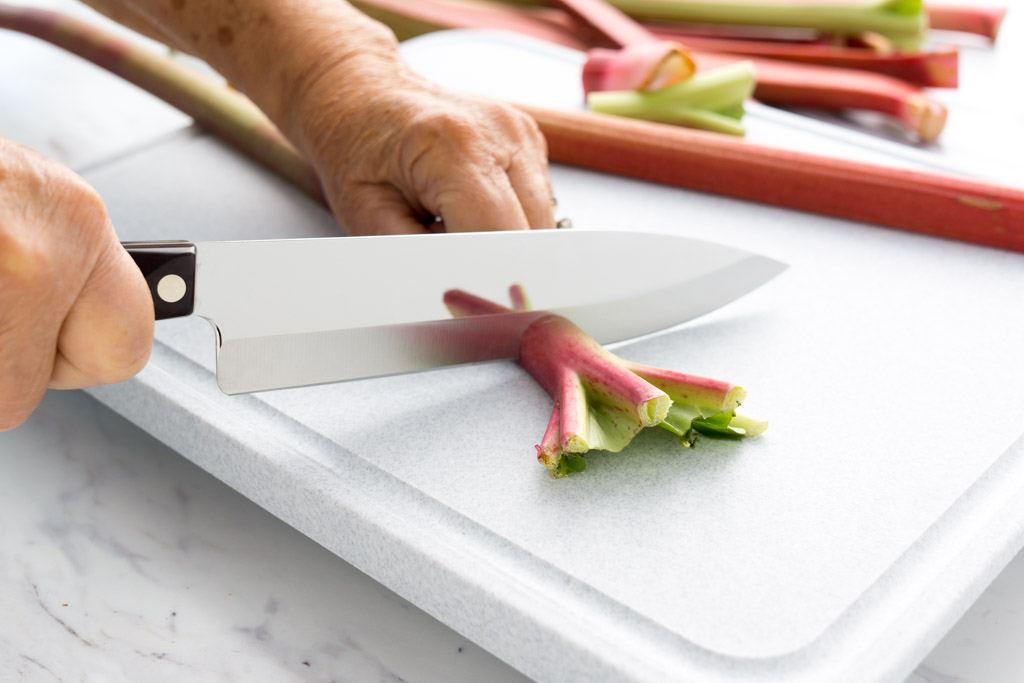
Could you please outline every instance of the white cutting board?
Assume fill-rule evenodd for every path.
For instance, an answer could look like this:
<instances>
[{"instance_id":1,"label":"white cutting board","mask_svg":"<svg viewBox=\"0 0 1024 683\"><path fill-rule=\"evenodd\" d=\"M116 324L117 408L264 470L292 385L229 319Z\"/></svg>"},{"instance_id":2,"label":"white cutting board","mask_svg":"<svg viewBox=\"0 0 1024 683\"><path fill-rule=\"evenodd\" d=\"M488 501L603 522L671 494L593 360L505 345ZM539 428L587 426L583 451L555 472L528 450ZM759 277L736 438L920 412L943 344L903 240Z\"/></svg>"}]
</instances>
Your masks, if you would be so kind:
<instances>
[{"instance_id":1,"label":"white cutting board","mask_svg":"<svg viewBox=\"0 0 1024 683\"><path fill-rule=\"evenodd\" d=\"M682 234L737 245L790 263L789 272L741 301L672 331L617 349L629 359L741 383L750 390L749 411L772 421L766 435L739 443L703 441L696 450L680 450L671 435L652 429L621 454L594 454L586 473L556 482L532 455L550 413L550 400L516 365L500 363L242 397L224 397L213 382L213 332L201 319L160 323L152 363L137 379L92 393L232 486L468 637L538 680L881 681L905 676L1024 542L1024 354L1024 256L556 166L551 170L561 206L580 229L642 229ZM333 220L318 207L205 136L183 133L86 173L107 202L122 239L292 237L333 234ZM427 72L447 64L468 89L477 82L494 38L453 34L423 38L405 47L412 63ZM539 57L535 45L507 37L503 48L540 61L544 69L526 71L532 84L563 95L564 59ZM776 137L797 147L808 136L777 126ZM671 267L670 254L651 254L651 267ZM606 263L586 265L614 272L614 254Z\"/></svg>"}]
</instances>

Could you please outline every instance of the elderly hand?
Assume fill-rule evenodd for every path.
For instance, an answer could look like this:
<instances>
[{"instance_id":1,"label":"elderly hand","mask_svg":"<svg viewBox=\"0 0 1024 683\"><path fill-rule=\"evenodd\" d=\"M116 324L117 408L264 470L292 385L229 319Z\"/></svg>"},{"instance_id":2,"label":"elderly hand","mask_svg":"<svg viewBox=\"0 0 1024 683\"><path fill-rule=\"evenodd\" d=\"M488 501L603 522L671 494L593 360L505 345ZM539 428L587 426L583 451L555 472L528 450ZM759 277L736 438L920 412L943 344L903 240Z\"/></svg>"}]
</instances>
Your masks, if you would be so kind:
<instances>
[{"instance_id":1,"label":"elderly hand","mask_svg":"<svg viewBox=\"0 0 1024 683\"><path fill-rule=\"evenodd\" d=\"M151 295L137 266L119 244L103 204L96 192L74 173L32 151L0 138L0 431L12 428L24 421L38 404L47 388L75 388L127 379L140 370L148 359L153 335L153 308Z\"/></svg>"},{"instance_id":2,"label":"elderly hand","mask_svg":"<svg viewBox=\"0 0 1024 683\"><path fill-rule=\"evenodd\" d=\"M439 227L449 231L507 230L555 227L554 203L547 173L546 143L533 119L515 108L492 100L448 91L414 74L400 59L397 44L389 29L368 21L357 36L341 41L332 33L304 33L303 48L292 53L286 78L273 96L260 84L251 88L256 99L315 165L338 221L351 234L416 233ZM287 42L287 32L278 37Z\"/></svg>"},{"instance_id":3,"label":"elderly hand","mask_svg":"<svg viewBox=\"0 0 1024 683\"><path fill-rule=\"evenodd\" d=\"M546 144L534 121L520 111L495 101L449 92L412 73L399 57L397 42L391 31L340 0L267 0L188 2L184 0L86 0L118 20L174 47L200 56L251 98L314 164L339 223L350 234L415 233L433 229L453 231L555 228L553 198L547 173Z\"/></svg>"},{"instance_id":4,"label":"elderly hand","mask_svg":"<svg viewBox=\"0 0 1024 683\"><path fill-rule=\"evenodd\" d=\"M555 227L553 192L546 173L546 144L534 121L520 111L494 101L450 93L402 70L359 94L357 106L336 94L346 92L344 84L321 80L317 90L309 94L308 116L302 124L305 147L321 178L330 203L341 225L351 234L422 233L426 227L450 231L507 230Z\"/></svg>"}]
</instances>

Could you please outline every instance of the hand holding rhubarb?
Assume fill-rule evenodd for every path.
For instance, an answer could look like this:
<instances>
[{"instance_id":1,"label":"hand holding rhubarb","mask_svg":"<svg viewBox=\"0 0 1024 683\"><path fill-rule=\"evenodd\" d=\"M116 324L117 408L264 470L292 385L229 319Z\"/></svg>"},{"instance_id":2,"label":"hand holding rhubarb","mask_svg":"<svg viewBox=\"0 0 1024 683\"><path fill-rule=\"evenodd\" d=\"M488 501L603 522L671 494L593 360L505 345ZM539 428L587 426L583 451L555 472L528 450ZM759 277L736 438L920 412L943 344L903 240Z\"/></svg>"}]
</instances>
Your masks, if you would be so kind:
<instances>
[{"instance_id":1,"label":"hand holding rhubarb","mask_svg":"<svg viewBox=\"0 0 1024 683\"><path fill-rule=\"evenodd\" d=\"M526 329L521 338L519 363L551 396L555 404L541 443L536 447L538 460L556 478L586 470L585 454L590 450L622 451L642 428L657 425L677 435L681 446L692 447L698 433L714 437L736 439L759 434L768 426L766 422L735 414L735 410L746 396L744 388L729 383L638 364L622 359L607 351L566 318L552 314L541 317ZM503 313L530 309L525 294L518 285L509 289L514 308L507 308L460 290L445 292L445 304L454 317Z\"/></svg>"},{"instance_id":2,"label":"hand holding rhubarb","mask_svg":"<svg viewBox=\"0 0 1024 683\"><path fill-rule=\"evenodd\" d=\"M400 59L393 33L340 0L249 0L242 9L231 2L194 2L154 0L87 0L101 11L178 49L202 57L258 105L315 168L327 200L343 227L351 234L416 233L440 227L450 231L549 228L555 225L544 141L532 119L507 105L480 98L451 94L413 74Z\"/></svg>"},{"instance_id":3,"label":"hand holding rhubarb","mask_svg":"<svg viewBox=\"0 0 1024 683\"><path fill-rule=\"evenodd\" d=\"M18 426L34 410L47 388L76 388L124 380L138 372L148 359L153 333L153 305L149 290L137 266L119 245L104 206L95 191L74 173L32 151L0 138L0 353L0 431Z\"/></svg>"}]
</instances>

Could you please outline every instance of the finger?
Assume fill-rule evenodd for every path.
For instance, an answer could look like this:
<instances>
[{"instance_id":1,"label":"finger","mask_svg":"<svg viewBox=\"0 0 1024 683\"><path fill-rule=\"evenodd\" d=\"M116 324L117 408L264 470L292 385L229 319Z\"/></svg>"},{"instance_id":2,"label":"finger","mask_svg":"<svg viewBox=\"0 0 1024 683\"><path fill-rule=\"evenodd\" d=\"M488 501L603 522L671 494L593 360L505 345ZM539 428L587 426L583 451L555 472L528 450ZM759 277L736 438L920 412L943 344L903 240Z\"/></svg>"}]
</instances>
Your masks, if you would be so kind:
<instances>
[{"instance_id":1,"label":"finger","mask_svg":"<svg viewBox=\"0 0 1024 683\"><path fill-rule=\"evenodd\" d=\"M444 222L448 232L488 231L507 230L526 230L530 227L524 210L507 174L501 169L496 167L483 175L465 171L450 181L446 188L438 193L436 210Z\"/></svg>"},{"instance_id":2,"label":"finger","mask_svg":"<svg viewBox=\"0 0 1024 683\"><path fill-rule=\"evenodd\" d=\"M47 255L32 253L5 242L0 232L0 431L11 429L25 421L43 397L53 368L57 335L61 319L72 301L70 297L56 297L53 282L54 269Z\"/></svg>"},{"instance_id":3,"label":"finger","mask_svg":"<svg viewBox=\"0 0 1024 683\"><path fill-rule=\"evenodd\" d=\"M367 184L347 191L343 197L331 202L336 216L346 233L350 235L425 234L427 231L400 193L394 188L388 185Z\"/></svg>"},{"instance_id":4,"label":"finger","mask_svg":"<svg viewBox=\"0 0 1024 683\"><path fill-rule=\"evenodd\" d=\"M516 156L507 172L511 184L518 198L530 228L535 229L552 229L556 227L556 203L550 181L546 172L546 164L537 164L533 159Z\"/></svg>"},{"instance_id":5,"label":"finger","mask_svg":"<svg viewBox=\"0 0 1024 683\"><path fill-rule=\"evenodd\" d=\"M111 239L104 247L77 298L65 317L57 339L57 353L50 382L50 388L69 389L123 381L137 374L149 359L153 338L154 315L152 298L145 280L135 262L115 240Z\"/></svg>"}]
</instances>

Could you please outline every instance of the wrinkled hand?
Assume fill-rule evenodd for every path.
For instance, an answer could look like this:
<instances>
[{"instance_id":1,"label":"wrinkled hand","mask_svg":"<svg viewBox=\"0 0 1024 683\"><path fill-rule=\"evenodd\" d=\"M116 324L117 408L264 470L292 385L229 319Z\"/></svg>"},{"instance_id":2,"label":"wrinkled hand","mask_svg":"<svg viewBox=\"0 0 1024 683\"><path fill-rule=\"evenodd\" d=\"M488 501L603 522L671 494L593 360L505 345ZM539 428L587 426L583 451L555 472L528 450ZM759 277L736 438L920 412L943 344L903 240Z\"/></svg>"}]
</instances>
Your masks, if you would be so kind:
<instances>
[{"instance_id":1,"label":"wrinkled hand","mask_svg":"<svg viewBox=\"0 0 1024 683\"><path fill-rule=\"evenodd\" d=\"M455 94L401 69L355 94L347 81L334 86L329 78L320 79L305 110L309 113L303 122L306 153L318 171L330 203L343 228L350 234L407 234L439 229L448 231L511 230L555 227L554 200L547 172L546 143L535 122L529 116L505 104L479 97Z\"/></svg>"},{"instance_id":2,"label":"wrinkled hand","mask_svg":"<svg viewBox=\"0 0 1024 683\"><path fill-rule=\"evenodd\" d=\"M96 192L74 173L32 151L0 138L0 430L11 429L27 419L48 388L75 388L124 380L138 372L148 359L153 335L153 309L151 296L138 268L119 244L103 204Z\"/></svg>"}]
</instances>

